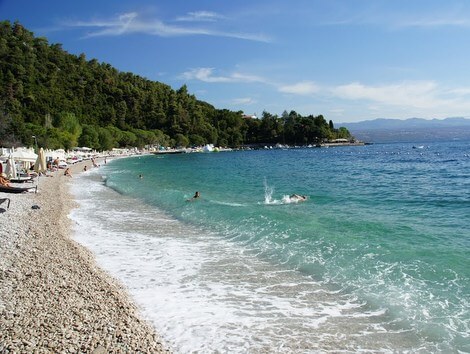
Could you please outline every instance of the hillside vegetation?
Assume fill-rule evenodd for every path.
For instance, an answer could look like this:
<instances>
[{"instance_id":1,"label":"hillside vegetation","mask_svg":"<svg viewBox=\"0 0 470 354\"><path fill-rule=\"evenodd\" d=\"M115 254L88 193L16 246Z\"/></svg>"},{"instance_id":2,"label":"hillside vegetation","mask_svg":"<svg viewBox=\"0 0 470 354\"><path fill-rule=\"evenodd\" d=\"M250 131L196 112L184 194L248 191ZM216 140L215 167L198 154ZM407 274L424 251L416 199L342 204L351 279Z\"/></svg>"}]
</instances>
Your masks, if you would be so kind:
<instances>
[{"instance_id":1,"label":"hillside vegetation","mask_svg":"<svg viewBox=\"0 0 470 354\"><path fill-rule=\"evenodd\" d=\"M60 44L49 44L47 38L37 37L17 22L2 21L0 25L0 117L0 146L33 145L35 135L39 146L50 148L71 148L75 146L86 146L101 150L108 150L114 147L141 147L145 145L184 146L210 143L221 146L237 147L246 144L264 143L302 145L335 138L351 138L347 128L335 129L332 121L327 122L322 115L304 117L294 111L283 113L281 117L264 111L261 118L244 118L241 111L236 112L225 109L218 109L188 93L186 85L176 90L163 83L155 82L128 72L121 72L107 63L101 63L95 59L87 60L85 54L73 55L66 52Z\"/></svg>"}]
</instances>

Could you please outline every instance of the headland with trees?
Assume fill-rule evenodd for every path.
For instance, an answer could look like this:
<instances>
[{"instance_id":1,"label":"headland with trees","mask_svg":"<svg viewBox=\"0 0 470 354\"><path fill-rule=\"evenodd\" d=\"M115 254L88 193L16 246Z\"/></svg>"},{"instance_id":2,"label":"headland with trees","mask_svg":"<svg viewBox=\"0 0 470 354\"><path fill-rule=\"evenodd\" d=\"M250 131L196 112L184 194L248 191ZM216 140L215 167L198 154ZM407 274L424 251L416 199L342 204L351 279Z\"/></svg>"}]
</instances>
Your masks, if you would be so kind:
<instances>
[{"instance_id":1,"label":"headland with trees","mask_svg":"<svg viewBox=\"0 0 470 354\"><path fill-rule=\"evenodd\" d=\"M332 121L328 121L321 115L303 116L292 110L279 116L264 111L260 117L246 116L243 112L217 108L189 93L186 84L176 90L164 83L152 81L129 72L121 72L107 63L101 63L96 59L87 60L85 54L76 55L70 54L59 44L50 44L45 37L37 37L18 22L1 21L0 26L0 116L0 146L38 145L51 149L70 149L76 146L85 146L98 150L110 150L116 147L142 147L147 145L178 146L182 147L209 144L232 147L254 144L308 145L336 139L353 139L345 127L336 129Z\"/></svg>"}]
</instances>

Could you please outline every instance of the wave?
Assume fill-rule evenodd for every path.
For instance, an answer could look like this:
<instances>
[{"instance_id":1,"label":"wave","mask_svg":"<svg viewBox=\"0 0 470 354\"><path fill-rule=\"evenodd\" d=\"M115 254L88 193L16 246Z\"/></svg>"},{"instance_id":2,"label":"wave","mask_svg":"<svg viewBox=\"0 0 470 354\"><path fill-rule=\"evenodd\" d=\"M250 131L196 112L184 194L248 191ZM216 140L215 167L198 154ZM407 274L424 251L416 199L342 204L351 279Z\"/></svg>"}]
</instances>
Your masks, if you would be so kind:
<instances>
[{"instance_id":1,"label":"wave","mask_svg":"<svg viewBox=\"0 0 470 354\"><path fill-rule=\"evenodd\" d=\"M238 207L246 207L249 205L245 204L239 203L234 202L220 201L213 200L209 200L210 203L227 206Z\"/></svg>"}]
</instances>

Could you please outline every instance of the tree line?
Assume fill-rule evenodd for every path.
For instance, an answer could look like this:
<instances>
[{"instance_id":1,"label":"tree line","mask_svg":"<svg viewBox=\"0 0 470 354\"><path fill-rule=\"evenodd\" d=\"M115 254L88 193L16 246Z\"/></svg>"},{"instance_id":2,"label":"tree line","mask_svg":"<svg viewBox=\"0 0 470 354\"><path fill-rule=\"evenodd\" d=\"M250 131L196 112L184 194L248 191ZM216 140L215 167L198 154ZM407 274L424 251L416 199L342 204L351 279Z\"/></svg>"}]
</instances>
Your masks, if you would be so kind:
<instances>
[{"instance_id":1,"label":"tree line","mask_svg":"<svg viewBox=\"0 0 470 354\"><path fill-rule=\"evenodd\" d=\"M0 116L0 146L33 145L35 138L39 146L54 149L60 148L69 149L76 146L85 146L100 150L109 150L114 147L142 147L146 145L179 146L202 145L210 143L219 146L237 147L248 144L275 143L298 145L312 144L326 139L352 138L346 128L335 129L332 121L327 122L323 116L303 116L293 111L283 113L280 117L266 112L259 118L244 117L243 112L217 108L189 93L186 84L176 91L164 83L152 81L129 72L121 72L107 63L100 63L95 59L87 60L85 54L73 55L66 52L60 44L49 44L45 37L36 37L18 22L1 21L0 26Z\"/></svg>"}]
</instances>

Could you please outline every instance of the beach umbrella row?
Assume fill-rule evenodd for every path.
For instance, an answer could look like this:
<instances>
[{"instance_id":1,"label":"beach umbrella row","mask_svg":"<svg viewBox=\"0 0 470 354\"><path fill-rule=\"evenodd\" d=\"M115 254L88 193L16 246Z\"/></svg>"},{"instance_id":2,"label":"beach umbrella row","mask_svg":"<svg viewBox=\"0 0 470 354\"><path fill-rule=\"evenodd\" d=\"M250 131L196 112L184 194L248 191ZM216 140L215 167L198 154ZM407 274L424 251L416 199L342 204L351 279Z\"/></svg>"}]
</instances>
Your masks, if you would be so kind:
<instances>
[{"instance_id":1,"label":"beach umbrella row","mask_svg":"<svg viewBox=\"0 0 470 354\"><path fill-rule=\"evenodd\" d=\"M11 156L15 161L28 162L34 163L36 160L38 156L37 154L28 150L20 150L18 149L11 154Z\"/></svg>"},{"instance_id":2,"label":"beach umbrella row","mask_svg":"<svg viewBox=\"0 0 470 354\"><path fill-rule=\"evenodd\" d=\"M38 174L47 172L47 167L45 153L43 148L41 147L38 153L38 156L34 165L34 171L38 173ZM36 193L37 193L39 182L40 174L37 178L36 189Z\"/></svg>"},{"instance_id":3,"label":"beach umbrella row","mask_svg":"<svg viewBox=\"0 0 470 354\"><path fill-rule=\"evenodd\" d=\"M16 179L17 177L17 172L16 167L12 154L10 154L6 164L5 173L8 179Z\"/></svg>"},{"instance_id":4,"label":"beach umbrella row","mask_svg":"<svg viewBox=\"0 0 470 354\"><path fill-rule=\"evenodd\" d=\"M41 147L37 156L37 158L34 165L34 171L36 171L38 173L44 173L48 170L47 169L45 154L44 149Z\"/></svg>"}]
</instances>

